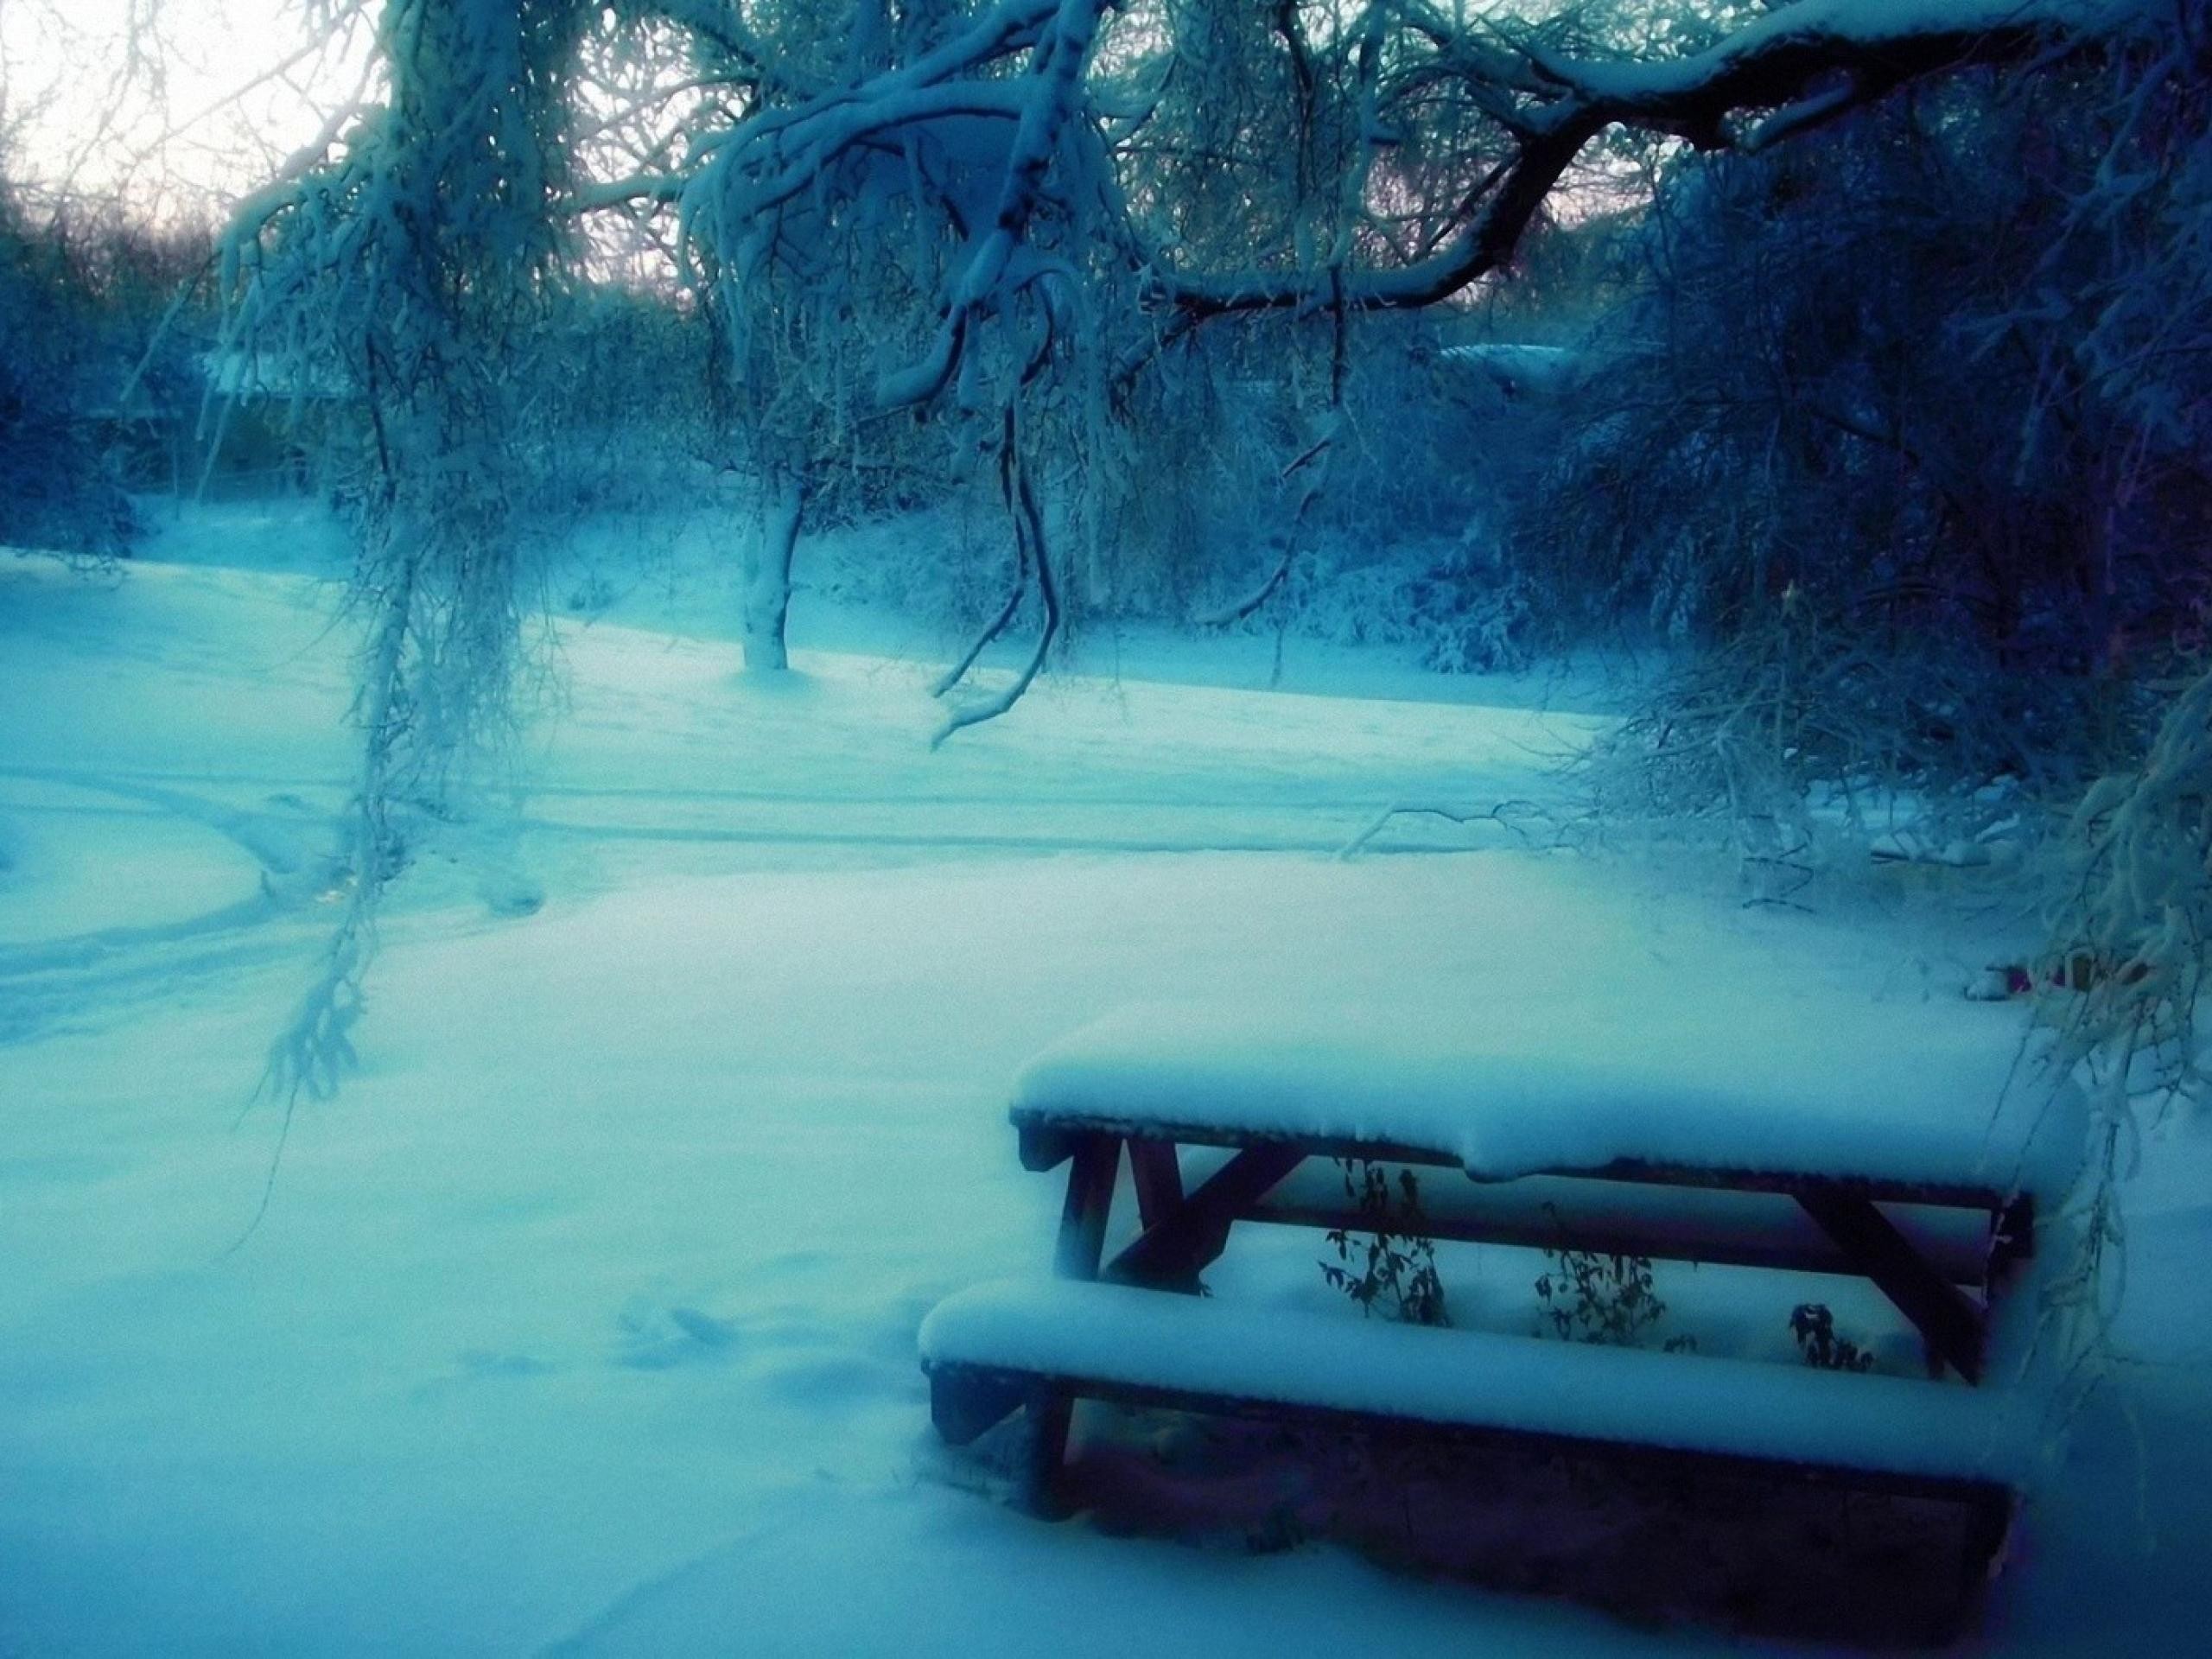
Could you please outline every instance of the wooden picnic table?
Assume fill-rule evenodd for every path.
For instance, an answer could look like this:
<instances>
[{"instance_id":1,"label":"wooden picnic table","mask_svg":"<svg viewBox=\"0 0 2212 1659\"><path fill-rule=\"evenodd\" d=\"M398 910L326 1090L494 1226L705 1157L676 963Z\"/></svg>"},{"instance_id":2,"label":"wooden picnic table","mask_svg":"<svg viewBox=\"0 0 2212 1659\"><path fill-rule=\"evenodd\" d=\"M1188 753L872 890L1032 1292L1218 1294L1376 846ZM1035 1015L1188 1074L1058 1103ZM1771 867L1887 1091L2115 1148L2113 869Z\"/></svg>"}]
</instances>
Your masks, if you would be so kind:
<instances>
[{"instance_id":1,"label":"wooden picnic table","mask_svg":"<svg viewBox=\"0 0 2212 1659\"><path fill-rule=\"evenodd\" d=\"M1854 1114L1849 1073L1819 1052L1746 1067L1700 1034L1614 1064L1548 1052L1522 1039L1473 1044L1418 1014L1325 1029L1310 1019L1252 1023L1154 1008L1127 1012L1053 1046L1023 1073L1010 1114L1025 1168L1068 1173L1050 1281L977 1287L932 1313L921 1338L938 1427L961 1444L1023 1407L1029 1419L1026 1502L1055 1511L1073 1402L1077 1396L1337 1421L1409 1421L1455 1434L1537 1440L1565 1450L1698 1459L1961 1501L1969 1511L1967 1559L1984 1562L1999 1550L2033 1449L2036 1402L2028 1390L1977 1387L2026 1351L2016 1297L2079 1146L2080 1103L2062 1091L1993 1117L1969 1090L1992 1059L1987 1041L1929 1045L1883 1110ZM1337 1160L1424 1171L1420 1229L1425 1236L1853 1275L1872 1281L1922 1336L1931 1379L1897 1378L1230 1306L1187 1296L1243 1223L1394 1230L1351 1198ZM1125 1158L1138 1211L1131 1236L1107 1257L1118 1177ZM1866 1040L1846 1024L1835 1035L1847 1052Z\"/></svg>"}]
</instances>

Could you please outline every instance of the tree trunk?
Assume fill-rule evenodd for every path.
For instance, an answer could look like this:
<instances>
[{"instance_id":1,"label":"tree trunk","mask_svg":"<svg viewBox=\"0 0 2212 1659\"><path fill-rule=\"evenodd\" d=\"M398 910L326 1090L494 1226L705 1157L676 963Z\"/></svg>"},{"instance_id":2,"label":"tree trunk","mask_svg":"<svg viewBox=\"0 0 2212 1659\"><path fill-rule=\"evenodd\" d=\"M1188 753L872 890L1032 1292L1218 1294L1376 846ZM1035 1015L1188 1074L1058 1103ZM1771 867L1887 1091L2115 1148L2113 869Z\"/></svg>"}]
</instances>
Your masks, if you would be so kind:
<instances>
[{"instance_id":1,"label":"tree trunk","mask_svg":"<svg viewBox=\"0 0 2212 1659\"><path fill-rule=\"evenodd\" d=\"M802 520L805 497L804 476L798 468L779 469L767 480L763 499L760 537L748 543L745 553L742 638L745 667L748 672L787 671L789 664L785 634L793 558Z\"/></svg>"}]
</instances>

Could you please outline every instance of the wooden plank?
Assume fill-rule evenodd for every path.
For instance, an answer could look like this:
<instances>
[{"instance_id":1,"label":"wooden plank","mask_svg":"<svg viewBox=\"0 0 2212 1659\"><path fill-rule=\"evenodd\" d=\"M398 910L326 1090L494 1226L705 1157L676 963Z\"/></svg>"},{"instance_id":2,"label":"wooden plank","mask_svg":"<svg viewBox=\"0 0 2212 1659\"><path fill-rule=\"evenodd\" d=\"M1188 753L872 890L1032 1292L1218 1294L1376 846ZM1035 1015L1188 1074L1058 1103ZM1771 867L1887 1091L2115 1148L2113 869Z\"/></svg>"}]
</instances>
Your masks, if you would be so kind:
<instances>
[{"instance_id":1,"label":"wooden plank","mask_svg":"<svg viewBox=\"0 0 2212 1659\"><path fill-rule=\"evenodd\" d=\"M1569 1249L1711 1264L1859 1276L1861 1267L1786 1194L1711 1188L1678 1188L1564 1176L1535 1176L1494 1185L1433 1178L1418 1182L1422 1235L1430 1238L1543 1249ZM1951 1282L1980 1287L1987 1275L1991 1243L1987 1212L1950 1206L1901 1205L1888 1213L1920 1255ZM1345 1198L1338 1168L1314 1160L1255 1201L1237 1219L1321 1230L1376 1230L1377 1219ZM1384 1166L1390 1192L1397 1194L1405 1166ZM1200 1175L1209 1154L1200 1154L1192 1174Z\"/></svg>"},{"instance_id":2,"label":"wooden plank","mask_svg":"<svg viewBox=\"0 0 2212 1659\"><path fill-rule=\"evenodd\" d=\"M1382 1138L1271 1134L1206 1123L1200 1116L1174 1120L1149 1117L1138 1121L1103 1114L1066 1115L1016 1108L1008 1116L1023 1139L1025 1167L1048 1168L1066 1154L1057 1137L1088 1132L1149 1137L1194 1147L1238 1148L1274 1143L1294 1144L1308 1155L1408 1164L1420 1167L1465 1167L1457 1152ZM1516 1173L1515 1179L1535 1174L1688 1188L1793 1194L1809 1177L1805 1170L1770 1170L1692 1166L1630 1158L1614 1160L1599 1166ZM2016 1195L1984 1182L1926 1181L1890 1177L1819 1176L1830 1187L1878 1202L2001 1211ZM1034 1145L1054 1163L1031 1164L1029 1148ZM1496 1185L1480 1171L1468 1172L1478 1185Z\"/></svg>"},{"instance_id":3,"label":"wooden plank","mask_svg":"<svg viewBox=\"0 0 2212 1659\"><path fill-rule=\"evenodd\" d=\"M2036 1211L2032 1196L2023 1194L2006 1205L1993 1220L1987 1275L1993 1291L2009 1281L2019 1263L2032 1259L2036 1252Z\"/></svg>"},{"instance_id":4,"label":"wooden plank","mask_svg":"<svg viewBox=\"0 0 2212 1659\"><path fill-rule=\"evenodd\" d=\"M1980 1381L1985 1320L1981 1310L1927 1263L1882 1212L1866 1198L1821 1184L1802 1185L1796 1194L1800 1204L1921 1332L1936 1359L1950 1363L1969 1383Z\"/></svg>"},{"instance_id":5,"label":"wooden plank","mask_svg":"<svg viewBox=\"0 0 2212 1659\"><path fill-rule=\"evenodd\" d=\"M1300 1147L1278 1141L1250 1146L1236 1154L1162 1220L1148 1227L1114 1260L1105 1276L1120 1281L1191 1289L1198 1273L1223 1252L1232 1223L1260 1197L1303 1161L1306 1154Z\"/></svg>"},{"instance_id":6,"label":"wooden plank","mask_svg":"<svg viewBox=\"0 0 2212 1659\"><path fill-rule=\"evenodd\" d=\"M1077 1133L1051 1123L1017 1123L1019 1162L1027 1172L1044 1173L1054 1168L1071 1156Z\"/></svg>"},{"instance_id":7,"label":"wooden plank","mask_svg":"<svg viewBox=\"0 0 2212 1659\"><path fill-rule=\"evenodd\" d=\"M1148 1228L1162 1221L1185 1201L1178 1152L1173 1142L1146 1137L1132 1137L1127 1143L1141 1225Z\"/></svg>"},{"instance_id":8,"label":"wooden plank","mask_svg":"<svg viewBox=\"0 0 2212 1659\"><path fill-rule=\"evenodd\" d=\"M1071 1512L1064 1479L1067 1445L1071 1429L1073 1406L1079 1391L1057 1378L1033 1377L1021 1398L1026 1409L1025 1436L1017 1477L1017 1500L1021 1508L1042 1519L1062 1519Z\"/></svg>"},{"instance_id":9,"label":"wooden plank","mask_svg":"<svg viewBox=\"0 0 2212 1659\"><path fill-rule=\"evenodd\" d=\"M1999 1489L1969 1500L1968 1522L1961 1543L1961 1572L1962 1591L1969 1601L1977 1603L2005 1566L2020 1505L2018 1493Z\"/></svg>"},{"instance_id":10,"label":"wooden plank","mask_svg":"<svg viewBox=\"0 0 2212 1659\"><path fill-rule=\"evenodd\" d=\"M1441 1442L1532 1446L1565 1455L1635 1465L1711 1469L1745 1475L1944 1500L1974 1506L1980 1516L2010 1516L2012 1490L1999 1479L1904 1472L1842 1463L1757 1457L1477 1423L1447 1423L1348 1408L1211 1393L1071 1374L1032 1374L940 1361L931 1371L973 1373L983 1385L1004 1388L1043 1387L1056 1397L1078 1396L1139 1406L1297 1424L1339 1432L1377 1427L1414 1431Z\"/></svg>"},{"instance_id":11,"label":"wooden plank","mask_svg":"<svg viewBox=\"0 0 2212 1659\"><path fill-rule=\"evenodd\" d=\"M1020 1384L978 1372L945 1367L930 1373L931 1422L948 1445L966 1446L1001 1421L1023 1403L1024 1391Z\"/></svg>"},{"instance_id":12,"label":"wooden plank","mask_svg":"<svg viewBox=\"0 0 2212 1659\"><path fill-rule=\"evenodd\" d=\"M1548 1174L1683 1187L1796 1194L1812 1180L1827 1190L1866 1200L1997 1211L2005 1206L2012 1195L1987 1185L1967 1182L1922 1181L1882 1177L1834 1176L1810 1172L1704 1167L1624 1158L1591 1168L1560 1168L1541 1172Z\"/></svg>"},{"instance_id":13,"label":"wooden plank","mask_svg":"<svg viewBox=\"0 0 2212 1659\"><path fill-rule=\"evenodd\" d=\"M1008 1116L1026 1147L1058 1149L1055 1136L1094 1133L1231 1149L1271 1144L1295 1146L1308 1156L1363 1158L1432 1167L1459 1168L1461 1160L1452 1151L1382 1139L1269 1133L1207 1123L1201 1119L1126 1118L1106 1113L1080 1115L1042 1112L1033 1109L1014 1108Z\"/></svg>"}]
</instances>

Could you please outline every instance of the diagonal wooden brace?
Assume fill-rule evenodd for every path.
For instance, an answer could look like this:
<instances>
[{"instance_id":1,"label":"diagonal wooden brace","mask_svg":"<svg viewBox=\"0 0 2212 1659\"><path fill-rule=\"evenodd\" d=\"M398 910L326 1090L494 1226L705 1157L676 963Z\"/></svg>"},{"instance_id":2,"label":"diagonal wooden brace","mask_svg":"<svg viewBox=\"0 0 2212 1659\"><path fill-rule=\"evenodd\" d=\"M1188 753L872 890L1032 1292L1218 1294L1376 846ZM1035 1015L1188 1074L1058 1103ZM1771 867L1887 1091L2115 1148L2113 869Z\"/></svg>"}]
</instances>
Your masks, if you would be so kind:
<instances>
[{"instance_id":1,"label":"diagonal wooden brace","mask_svg":"<svg viewBox=\"0 0 2212 1659\"><path fill-rule=\"evenodd\" d=\"M1970 1383L1980 1380L1985 1331L1982 1311L1927 1262L1871 1200L1827 1184L1814 1184L1799 1188L1795 1195L1800 1204L1871 1281L1876 1284L1922 1333L1936 1362L1948 1362Z\"/></svg>"},{"instance_id":2,"label":"diagonal wooden brace","mask_svg":"<svg viewBox=\"0 0 2212 1659\"><path fill-rule=\"evenodd\" d=\"M1149 1226L1108 1266L1104 1277L1113 1281L1169 1287L1194 1287L1198 1273L1221 1255L1235 1218L1292 1172L1306 1156L1303 1149L1288 1142L1271 1141L1249 1146L1234 1156L1160 1220Z\"/></svg>"}]
</instances>

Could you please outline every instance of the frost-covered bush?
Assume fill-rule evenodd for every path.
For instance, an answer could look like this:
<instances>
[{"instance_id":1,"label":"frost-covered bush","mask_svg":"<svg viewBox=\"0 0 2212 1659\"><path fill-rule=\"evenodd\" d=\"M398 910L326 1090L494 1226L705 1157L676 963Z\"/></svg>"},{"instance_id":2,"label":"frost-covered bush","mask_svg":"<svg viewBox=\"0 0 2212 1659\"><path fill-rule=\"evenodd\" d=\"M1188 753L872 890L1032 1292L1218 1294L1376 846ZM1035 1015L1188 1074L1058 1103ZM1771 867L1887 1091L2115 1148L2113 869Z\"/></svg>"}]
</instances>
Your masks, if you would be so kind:
<instances>
[{"instance_id":1,"label":"frost-covered bush","mask_svg":"<svg viewBox=\"0 0 2212 1659\"><path fill-rule=\"evenodd\" d=\"M1478 521L1454 537L1379 537L1332 529L1316 537L1280 585L1279 595L1239 624L1249 630L1275 629L1338 645L1404 646L1420 665L1443 674L1483 674L1526 667L1548 638L1529 582L1510 563L1485 525Z\"/></svg>"},{"instance_id":2,"label":"frost-covered bush","mask_svg":"<svg viewBox=\"0 0 2212 1659\"><path fill-rule=\"evenodd\" d=\"M2058 1016L2073 1052L2088 1057L2100 1052L2128 1077L2121 1086L2155 1093L2162 1106L2175 1098L2202 1104L2208 1088L2194 1020L2212 963L2212 671L2199 675L2169 707L2139 769L2102 779L2088 791L2074 817L2071 838L2077 880L2055 932L2053 970L2075 989Z\"/></svg>"},{"instance_id":3,"label":"frost-covered bush","mask_svg":"<svg viewBox=\"0 0 2212 1659\"><path fill-rule=\"evenodd\" d=\"M722 461L709 441L709 378L715 368L709 331L664 295L577 282L552 290L527 367L536 369L526 437L536 448L526 511L566 522L579 513L635 513L696 496L698 467Z\"/></svg>"},{"instance_id":4,"label":"frost-covered bush","mask_svg":"<svg viewBox=\"0 0 2212 1659\"><path fill-rule=\"evenodd\" d=\"M1558 462L1515 514L1514 546L1553 606L1643 618L1690 650L1688 668L1628 735L1678 800L1770 813L1814 784L1908 789L1967 812L2009 791L2059 805L2140 747L2158 713L2150 684L2175 671L2202 631L2209 589L2201 528L2212 511L2212 448L2160 435L2143 350L2126 359L2135 385L2100 363L2091 317L2153 278L2174 306L2196 302L2197 263L2146 258L2142 249L2189 231L2139 206L2126 215L2139 246L2081 216L2141 134L2107 74L2010 83L1978 76L1864 114L1772 154L1675 161L1631 252L1630 289L1583 347L1588 361Z\"/></svg>"},{"instance_id":5,"label":"frost-covered bush","mask_svg":"<svg viewBox=\"0 0 2212 1659\"><path fill-rule=\"evenodd\" d=\"M2095 282L2070 296L2078 372L2111 391L2133 418L2131 447L2115 460L2116 475L2173 545L2184 579L2173 586L2175 662L2158 690L2171 696L2141 753L2090 787L2072 817L2070 880L2052 932L2052 957L2072 966L2082 994L2062 1014L2065 1055L2104 1065L2108 1147L2134 1133L2133 1096L2148 1091L2162 1109L2177 1098L2202 1103L2206 1090L2196 1009L2212 962L2212 519L2201 494L2178 486L2212 450L2212 5L2190 0L2177 10L2189 27L2126 66L2117 109L2123 118L2069 231L2107 256Z\"/></svg>"},{"instance_id":6,"label":"frost-covered bush","mask_svg":"<svg viewBox=\"0 0 2212 1659\"><path fill-rule=\"evenodd\" d=\"M1526 574L1510 564L1503 551L1477 526L1445 559L1427 567L1410 586L1404 613L1425 666L1446 674L1485 673L1527 666L1541 633L1535 590Z\"/></svg>"},{"instance_id":7,"label":"frost-covered bush","mask_svg":"<svg viewBox=\"0 0 2212 1659\"><path fill-rule=\"evenodd\" d=\"M1481 671L1522 662L1543 632L1532 591L1497 532L1507 500L1543 452L1555 419L1548 407L1501 396L1494 382L1448 347L1451 328L1427 318L1347 319L1341 377L1332 385L1337 330L1332 320L1277 320L1207 337L1161 365L1122 439L1131 489L1115 518L1124 607L1277 628L1344 643L1408 643L1441 672Z\"/></svg>"}]
</instances>

